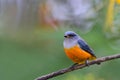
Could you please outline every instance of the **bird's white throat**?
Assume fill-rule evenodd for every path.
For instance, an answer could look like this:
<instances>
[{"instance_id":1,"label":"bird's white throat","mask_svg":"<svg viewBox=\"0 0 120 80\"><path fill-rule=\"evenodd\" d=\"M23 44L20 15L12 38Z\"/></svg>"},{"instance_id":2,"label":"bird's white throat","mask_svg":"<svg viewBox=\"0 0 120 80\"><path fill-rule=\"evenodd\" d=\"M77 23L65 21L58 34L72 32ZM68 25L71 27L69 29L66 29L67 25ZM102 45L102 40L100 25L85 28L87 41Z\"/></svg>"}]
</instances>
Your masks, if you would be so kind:
<instances>
[{"instance_id":1,"label":"bird's white throat","mask_svg":"<svg viewBox=\"0 0 120 80\"><path fill-rule=\"evenodd\" d=\"M71 40L65 39L63 43L64 48L68 48L68 49L73 47L77 45L77 41L75 40Z\"/></svg>"}]
</instances>

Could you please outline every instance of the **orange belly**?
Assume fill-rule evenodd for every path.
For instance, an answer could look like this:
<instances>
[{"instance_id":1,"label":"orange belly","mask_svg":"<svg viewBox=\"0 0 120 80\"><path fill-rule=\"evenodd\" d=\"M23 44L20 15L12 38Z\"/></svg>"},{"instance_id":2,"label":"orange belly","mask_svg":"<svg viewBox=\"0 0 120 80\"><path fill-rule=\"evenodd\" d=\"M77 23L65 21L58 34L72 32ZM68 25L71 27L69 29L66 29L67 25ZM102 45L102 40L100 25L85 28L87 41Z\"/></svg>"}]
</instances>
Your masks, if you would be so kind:
<instances>
[{"instance_id":1,"label":"orange belly","mask_svg":"<svg viewBox=\"0 0 120 80\"><path fill-rule=\"evenodd\" d=\"M67 49L68 48L65 48L65 52L66 54L73 62L81 64L81 63L85 63L86 60L93 60L97 58L93 56L89 53L85 51L80 48L79 48L78 44L77 46L75 46L71 48Z\"/></svg>"}]
</instances>

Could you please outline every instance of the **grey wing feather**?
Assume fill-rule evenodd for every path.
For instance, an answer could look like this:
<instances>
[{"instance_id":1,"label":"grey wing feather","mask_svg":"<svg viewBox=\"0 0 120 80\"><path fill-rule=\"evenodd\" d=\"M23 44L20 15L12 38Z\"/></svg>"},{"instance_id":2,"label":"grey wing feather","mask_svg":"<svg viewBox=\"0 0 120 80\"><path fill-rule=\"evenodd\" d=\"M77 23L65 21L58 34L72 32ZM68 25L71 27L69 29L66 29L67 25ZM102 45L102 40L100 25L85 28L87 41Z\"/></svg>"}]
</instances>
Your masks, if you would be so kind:
<instances>
[{"instance_id":1,"label":"grey wing feather","mask_svg":"<svg viewBox=\"0 0 120 80\"><path fill-rule=\"evenodd\" d=\"M92 49L88 46L86 42L80 39L79 41L78 39L78 43L80 47L80 48L89 53L93 56L96 57Z\"/></svg>"}]
</instances>

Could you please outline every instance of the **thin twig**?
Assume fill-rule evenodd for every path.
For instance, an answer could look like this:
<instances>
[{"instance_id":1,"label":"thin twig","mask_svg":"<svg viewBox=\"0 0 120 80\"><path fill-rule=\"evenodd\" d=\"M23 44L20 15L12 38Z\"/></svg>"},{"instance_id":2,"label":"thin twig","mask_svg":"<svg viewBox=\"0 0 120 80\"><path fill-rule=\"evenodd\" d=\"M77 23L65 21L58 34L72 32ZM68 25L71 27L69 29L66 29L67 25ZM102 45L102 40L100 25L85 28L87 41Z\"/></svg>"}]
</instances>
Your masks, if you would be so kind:
<instances>
[{"instance_id":1,"label":"thin twig","mask_svg":"<svg viewBox=\"0 0 120 80\"><path fill-rule=\"evenodd\" d=\"M88 65L82 64L80 66L80 64L67 68L59 70L55 72L50 73L46 75L44 75L35 79L36 80L48 80L49 79L63 74L69 72L80 69L87 67L89 64L89 66L95 64L101 63L107 61L115 59L120 58L120 54L115 54L117 55L113 55L99 58L95 60L88 62Z\"/></svg>"}]
</instances>

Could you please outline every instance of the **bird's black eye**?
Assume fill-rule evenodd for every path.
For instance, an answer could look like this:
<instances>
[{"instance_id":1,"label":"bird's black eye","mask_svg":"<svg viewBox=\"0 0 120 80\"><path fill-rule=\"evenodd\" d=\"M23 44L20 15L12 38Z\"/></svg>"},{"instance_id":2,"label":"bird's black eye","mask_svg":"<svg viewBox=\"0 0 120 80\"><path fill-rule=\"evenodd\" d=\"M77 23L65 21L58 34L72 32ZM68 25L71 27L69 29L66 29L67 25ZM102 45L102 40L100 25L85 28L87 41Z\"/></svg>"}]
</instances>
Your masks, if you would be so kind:
<instances>
[{"instance_id":1,"label":"bird's black eye","mask_svg":"<svg viewBox=\"0 0 120 80\"><path fill-rule=\"evenodd\" d=\"M72 38L76 36L76 34L68 34L63 37L67 38Z\"/></svg>"},{"instance_id":2,"label":"bird's black eye","mask_svg":"<svg viewBox=\"0 0 120 80\"><path fill-rule=\"evenodd\" d=\"M70 34L67 36L72 37L77 36L74 34Z\"/></svg>"}]
</instances>

